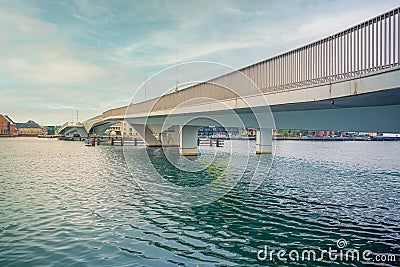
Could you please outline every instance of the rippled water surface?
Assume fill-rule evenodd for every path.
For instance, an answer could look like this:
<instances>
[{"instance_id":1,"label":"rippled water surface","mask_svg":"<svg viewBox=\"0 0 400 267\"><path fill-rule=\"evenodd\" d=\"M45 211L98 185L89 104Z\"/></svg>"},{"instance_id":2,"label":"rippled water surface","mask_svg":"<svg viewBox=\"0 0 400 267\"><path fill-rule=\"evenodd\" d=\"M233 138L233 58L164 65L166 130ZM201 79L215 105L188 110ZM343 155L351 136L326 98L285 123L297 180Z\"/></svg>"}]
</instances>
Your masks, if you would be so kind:
<instances>
[{"instance_id":1,"label":"rippled water surface","mask_svg":"<svg viewBox=\"0 0 400 267\"><path fill-rule=\"evenodd\" d=\"M266 247L270 248L301 251L306 249L320 251L332 247L337 249L337 239L346 239L348 248L396 255L397 261L383 263L379 266L399 266L400 255L400 142L319 142L285 141L277 142L276 156L271 171L261 167L254 175L263 183L256 191L246 190L248 183L245 177L253 175L257 162L267 165L271 163L271 155L258 156L251 154L250 165L246 170L243 178L228 194L213 202L203 206L167 205L162 195L155 197L136 182L150 178L152 168L142 159L149 155L155 168L164 172L172 184L188 187L212 183L225 162L223 153L217 156L221 164L209 169L198 177L175 172L158 148L124 147L136 164L127 169L122 146L85 147L83 143L31 138L1 138L0 143L0 266L247 266L254 265L343 266L361 266L368 263L364 261L331 261L326 257L322 262L308 261L281 261L277 259L261 261L257 259L257 252ZM242 148L247 150L242 141L234 141L233 146ZM203 156L211 155L213 151L204 149ZM234 156L240 159L241 153Z\"/></svg>"}]
</instances>

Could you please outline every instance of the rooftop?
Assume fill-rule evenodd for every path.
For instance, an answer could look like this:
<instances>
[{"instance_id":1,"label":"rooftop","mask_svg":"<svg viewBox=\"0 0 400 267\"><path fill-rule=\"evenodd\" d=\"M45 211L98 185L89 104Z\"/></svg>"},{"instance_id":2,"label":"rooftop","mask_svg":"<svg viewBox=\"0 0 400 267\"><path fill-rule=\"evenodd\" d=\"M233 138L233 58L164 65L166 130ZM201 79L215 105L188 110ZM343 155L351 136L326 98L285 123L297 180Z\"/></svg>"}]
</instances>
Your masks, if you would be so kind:
<instances>
[{"instance_id":1,"label":"rooftop","mask_svg":"<svg viewBox=\"0 0 400 267\"><path fill-rule=\"evenodd\" d=\"M4 114L0 114L0 116L2 116L11 124L15 124L15 123L9 116Z\"/></svg>"},{"instance_id":2,"label":"rooftop","mask_svg":"<svg viewBox=\"0 0 400 267\"><path fill-rule=\"evenodd\" d=\"M16 127L19 128L42 128L42 126L37 123L36 122L32 120L28 120L28 122L24 123L16 123Z\"/></svg>"}]
</instances>

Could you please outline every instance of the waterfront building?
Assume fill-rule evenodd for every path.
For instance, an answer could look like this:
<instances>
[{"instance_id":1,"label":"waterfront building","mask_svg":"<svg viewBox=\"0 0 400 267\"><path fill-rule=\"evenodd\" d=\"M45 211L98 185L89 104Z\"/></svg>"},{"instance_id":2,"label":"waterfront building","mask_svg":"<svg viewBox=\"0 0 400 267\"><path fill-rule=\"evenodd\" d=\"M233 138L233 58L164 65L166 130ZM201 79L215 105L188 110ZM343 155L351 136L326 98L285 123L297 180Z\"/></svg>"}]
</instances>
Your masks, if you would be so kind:
<instances>
[{"instance_id":1,"label":"waterfront building","mask_svg":"<svg viewBox=\"0 0 400 267\"><path fill-rule=\"evenodd\" d=\"M45 130L43 127L34 121L32 120L27 121L29 122L23 123L16 123L16 127L20 136L36 136L40 134L43 134Z\"/></svg>"},{"instance_id":2,"label":"waterfront building","mask_svg":"<svg viewBox=\"0 0 400 267\"><path fill-rule=\"evenodd\" d=\"M227 136L228 134L234 137L254 137L256 133L255 129L253 128L244 128L232 127L214 126L211 126L207 127L203 127L198 130L198 135L201 136L219 136L219 137L223 136Z\"/></svg>"},{"instance_id":3,"label":"waterfront building","mask_svg":"<svg viewBox=\"0 0 400 267\"><path fill-rule=\"evenodd\" d=\"M106 132L108 134L106 135L117 136L137 136L137 134L133 127L126 122L125 121L121 121L109 127Z\"/></svg>"},{"instance_id":4,"label":"waterfront building","mask_svg":"<svg viewBox=\"0 0 400 267\"><path fill-rule=\"evenodd\" d=\"M108 128L108 132L110 136L121 136L121 131L123 131L123 122L119 122L113 125Z\"/></svg>"},{"instance_id":5,"label":"waterfront building","mask_svg":"<svg viewBox=\"0 0 400 267\"><path fill-rule=\"evenodd\" d=\"M124 121L122 123L123 135L126 136L135 136L136 138L137 134L135 130L128 122Z\"/></svg>"},{"instance_id":6,"label":"waterfront building","mask_svg":"<svg viewBox=\"0 0 400 267\"><path fill-rule=\"evenodd\" d=\"M135 135L135 133L133 129L127 122L123 121L121 121L109 127L107 131L109 135L113 136L114 135L119 136L123 135L124 136L130 136Z\"/></svg>"},{"instance_id":7,"label":"waterfront building","mask_svg":"<svg viewBox=\"0 0 400 267\"><path fill-rule=\"evenodd\" d=\"M46 134L51 135L55 135L56 133L56 126L44 126L44 127Z\"/></svg>"},{"instance_id":8,"label":"waterfront building","mask_svg":"<svg viewBox=\"0 0 400 267\"><path fill-rule=\"evenodd\" d=\"M10 137L19 135L16 129L16 125L14 121L7 115L4 115L0 114L0 136L10 136Z\"/></svg>"}]
</instances>

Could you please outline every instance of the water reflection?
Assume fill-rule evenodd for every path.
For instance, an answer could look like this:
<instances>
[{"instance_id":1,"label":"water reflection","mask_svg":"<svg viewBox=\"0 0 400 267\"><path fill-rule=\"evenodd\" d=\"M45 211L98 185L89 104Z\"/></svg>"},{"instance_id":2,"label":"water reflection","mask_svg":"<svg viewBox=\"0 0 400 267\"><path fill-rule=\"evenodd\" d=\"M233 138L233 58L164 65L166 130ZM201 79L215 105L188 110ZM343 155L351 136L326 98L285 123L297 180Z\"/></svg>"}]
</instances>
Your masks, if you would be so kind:
<instances>
[{"instance_id":1,"label":"water reflection","mask_svg":"<svg viewBox=\"0 0 400 267\"><path fill-rule=\"evenodd\" d=\"M16 139L0 139L1 154L0 159L0 239L0 266L41 265L171 266L182 265L194 266L211 265L241 266L256 265L278 265L271 262L258 262L256 252L265 245L287 249L325 249L336 244L337 239L343 238L349 241L349 247L395 254L399 260L400 191L399 168L400 143L352 142L341 143L335 142L322 144L309 142L278 142L276 161L270 173L255 172L264 183L256 192L247 190L256 166L249 166L241 179L227 195L205 206L193 207L165 205L165 195L154 198L137 185L127 169L122 148L115 146L84 147L82 143L20 138ZM143 147L132 147L131 151L136 163L131 172L146 181L152 172L149 166L143 164L143 157L151 156L157 170L164 173L171 184L188 187L209 184L219 179L221 169L227 164L222 158L203 170L201 179L184 174L178 179L176 170L155 150L147 150ZM292 262L291 265L333 266L360 265L353 262L327 262ZM270 162L268 156L261 156L261 161Z\"/></svg>"}]
</instances>

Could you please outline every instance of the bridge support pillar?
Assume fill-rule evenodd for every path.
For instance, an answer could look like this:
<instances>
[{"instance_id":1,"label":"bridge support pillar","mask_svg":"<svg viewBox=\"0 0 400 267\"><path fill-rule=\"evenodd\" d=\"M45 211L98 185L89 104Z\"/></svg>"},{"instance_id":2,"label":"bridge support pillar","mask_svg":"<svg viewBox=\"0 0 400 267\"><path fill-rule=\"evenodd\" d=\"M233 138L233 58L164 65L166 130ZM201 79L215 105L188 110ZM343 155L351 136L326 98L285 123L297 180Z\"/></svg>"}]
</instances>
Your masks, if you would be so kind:
<instances>
[{"instance_id":1,"label":"bridge support pillar","mask_svg":"<svg viewBox=\"0 0 400 267\"><path fill-rule=\"evenodd\" d=\"M262 129L257 129L256 136L256 154L268 154L272 153L272 129L268 128L260 128Z\"/></svg>"},{"instance_id":2,"label":"bridge support pillar","mask_svg":"<svg viewBox=\"0 0 400 267\"><path fill-rule=\"evenodd\" d=\"M198 136L198 128L200 127L194 126L181 126L180 129L180 144L179 151L181 155L186 156L197 156L198 154L197 140Z\"/></svg>"},{"instance_id":3,"label":"bridge support pillar","mask_svg":"<svg viewBox=\"0 0 400 267\"><path fill-rule=\"evenodd\" d=\"M162 145L160 141L155 137L153 132L151 130L147 125L131 124L134 129L135 129L137 133L142 139L145 143L147 147L161 147Z\"/></svg>"},{"instance_id":4,"label":"bridge support pillar","mask_svg":"<svg viewBox=\"0 0 400 267\"><path fill-rule=\"evenodd\" d=\"M145 125L144 133L145 131L144 136L145 137L144 140L145 142L147 147L161 147L162 145L160 141L156 138L151 130L146 126Z\"/></svg>"}]
</instances>

